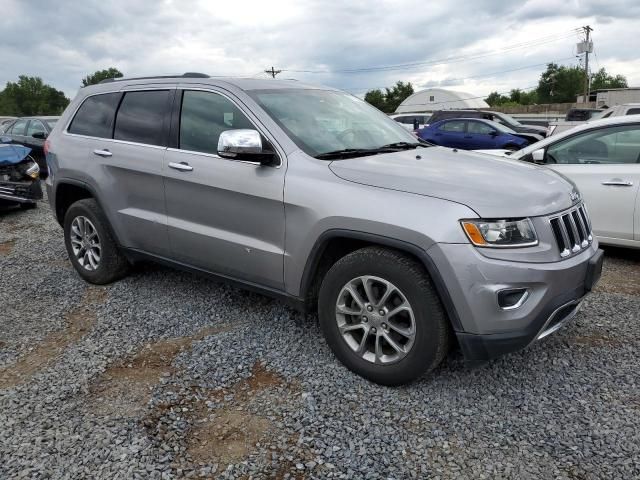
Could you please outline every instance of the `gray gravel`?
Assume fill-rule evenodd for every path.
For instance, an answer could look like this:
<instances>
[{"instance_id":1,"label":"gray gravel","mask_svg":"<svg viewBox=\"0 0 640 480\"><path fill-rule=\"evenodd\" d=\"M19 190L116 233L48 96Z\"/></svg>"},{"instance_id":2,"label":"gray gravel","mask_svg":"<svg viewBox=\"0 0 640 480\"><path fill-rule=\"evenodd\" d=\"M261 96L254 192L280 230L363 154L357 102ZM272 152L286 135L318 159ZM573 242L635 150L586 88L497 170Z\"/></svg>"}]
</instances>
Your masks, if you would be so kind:
<instances>
[{"instance_id":1,"label":"gray gravel","mask_svg":"<svg viewBox=\"0 0 640 480\"><path fill-rule=\"evenodd\" d=\"M411 386L393 389L376 386L348 372L332 356L319 331L315 317L305 317L268 298L221 285L199 277L151 265L139 266L127 279L104 288L90 287L78 278L66 260L61 230L44 203L35 211L3 210L0 214L0 478L386 478L590 478L627 479L640 477L640 360L636 352L640 343L640 254L609 249L603 286L588 298L575 321L555 335L525 350L469 371L457 353L452 353L440 369Z\"/></svg>"}]
</instances>

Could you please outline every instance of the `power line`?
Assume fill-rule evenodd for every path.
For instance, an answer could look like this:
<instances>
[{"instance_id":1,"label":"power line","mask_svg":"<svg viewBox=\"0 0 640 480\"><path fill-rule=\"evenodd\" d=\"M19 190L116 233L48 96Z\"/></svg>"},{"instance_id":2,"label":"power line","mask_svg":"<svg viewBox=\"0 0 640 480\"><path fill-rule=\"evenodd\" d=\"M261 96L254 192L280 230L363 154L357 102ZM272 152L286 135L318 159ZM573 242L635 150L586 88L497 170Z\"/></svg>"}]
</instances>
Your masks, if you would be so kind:
<instances>
[{"instance_id":1,"label":"power line","mask_svg":"<svg viewBox=\"0 0 640 480\"><path fill-rule=\"evenodd\" d=\"M455 63L504 53L509 51L527 47L539 46L574 36L578 29L572 29L569 33L557 34L511 45L497 50L475 55L462 55L427 61L415 62L402 64L388 65L348 69L326 70L312 70L282 69L285 71L296 73L327 74L332 73L366 73L378 71L382 71L405 70L430 65L438 65L450 63Z\"/></svg>"},{"instance_id":2,"label":"power line","mask_svg":"<svg viewBox=\"0 0 640 480\"><path fill-rule=\"evenodd\" d=\"M517 68L495 72L488 73L475 75L466 77L462 77L450 79L444 79L448 82L457 82L469 79L485 77L489 77L494 75L498 75L504 73L508 73L521 70L524 70L536 67L545 66L550 63L554 63L561 62L567 60L572 60L575 58L573 56L547 62L525 66ZM364 87L344 89L342 90L351 91L362 91L376 89L387 88L387 86L379 86L377 87Z\"/></svg>"}]
</instances>

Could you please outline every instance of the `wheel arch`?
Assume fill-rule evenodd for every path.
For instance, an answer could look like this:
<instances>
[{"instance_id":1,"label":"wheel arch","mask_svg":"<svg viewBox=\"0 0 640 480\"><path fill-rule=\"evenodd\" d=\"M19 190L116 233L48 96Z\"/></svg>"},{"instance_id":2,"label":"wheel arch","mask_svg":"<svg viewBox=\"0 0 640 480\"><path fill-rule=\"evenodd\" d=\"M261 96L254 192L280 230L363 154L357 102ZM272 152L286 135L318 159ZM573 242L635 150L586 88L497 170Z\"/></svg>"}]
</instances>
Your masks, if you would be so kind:
<instances>
[{"instance_id":1,"label":"wheel arch","mask_svg":"<svg viewBox=\"0 0 640 480\"><path fill-rule=\"evenodd\" d=\"M446 285L435 263L425 250L412 243L372 233L342 229L331 229L323 233L316 241L307 259L300 283L300 295L308 309L313 308L323 278L334 263L345 255L364 247L373 246L380 246L390 248L404 253L416 259L422 264L436 291L445 310L452 327L456 331L463 331L457 310Z\"/></svg>"}]
</instances>

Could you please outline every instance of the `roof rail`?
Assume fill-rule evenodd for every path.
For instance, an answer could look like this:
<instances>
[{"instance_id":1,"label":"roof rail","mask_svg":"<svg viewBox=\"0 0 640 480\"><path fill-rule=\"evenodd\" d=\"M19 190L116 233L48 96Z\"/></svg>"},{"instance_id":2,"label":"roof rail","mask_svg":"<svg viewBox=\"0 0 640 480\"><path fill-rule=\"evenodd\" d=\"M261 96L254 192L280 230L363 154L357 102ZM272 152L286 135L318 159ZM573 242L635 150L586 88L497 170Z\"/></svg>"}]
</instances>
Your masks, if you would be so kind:
<instances>
[{"instance_id":1,"label":"roof rail","mask_svg":"<svg viewBox=\"0 0 640 480\"><path fill-rule=\"evenodd\" d=\"M210 76L206 74L197 72L187 72L181 75L168 75L156 76L134 77L126 78L122 77L118 78L108 78L103 80L98 83L102 84L105 83L109 83L118 81L139 80L155 79L176 78L210 78Z\"/></svg>"}]
</instances>

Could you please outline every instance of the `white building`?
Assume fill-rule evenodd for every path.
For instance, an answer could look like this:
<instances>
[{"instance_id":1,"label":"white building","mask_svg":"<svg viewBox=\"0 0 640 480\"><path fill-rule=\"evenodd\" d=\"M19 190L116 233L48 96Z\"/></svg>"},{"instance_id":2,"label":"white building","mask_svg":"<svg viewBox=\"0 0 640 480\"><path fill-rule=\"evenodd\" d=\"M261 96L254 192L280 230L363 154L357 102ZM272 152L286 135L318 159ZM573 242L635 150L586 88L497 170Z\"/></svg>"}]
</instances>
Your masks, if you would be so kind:
<instances>
[{"instance_id":1,"label":"white building","mask_svg":"<svg viewBox=\"0 0 640 480\"><path fill-rule=\"evenodd\" d=\"M437 88L431 88L414 93L405 99L398 107L395 113L430 112L446 109L486 109L490 106L480 97L467 93Z\"/></svg>"}]
</instances>

